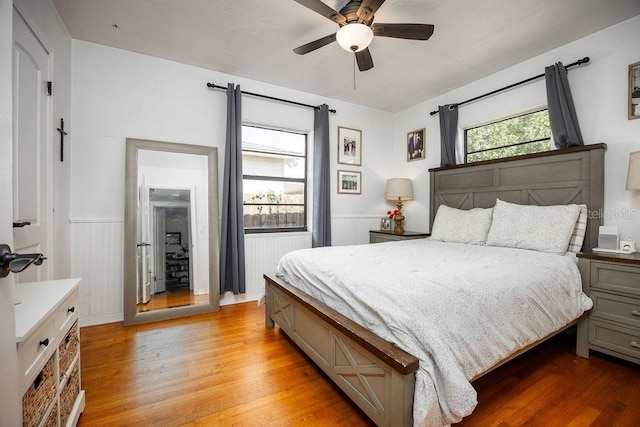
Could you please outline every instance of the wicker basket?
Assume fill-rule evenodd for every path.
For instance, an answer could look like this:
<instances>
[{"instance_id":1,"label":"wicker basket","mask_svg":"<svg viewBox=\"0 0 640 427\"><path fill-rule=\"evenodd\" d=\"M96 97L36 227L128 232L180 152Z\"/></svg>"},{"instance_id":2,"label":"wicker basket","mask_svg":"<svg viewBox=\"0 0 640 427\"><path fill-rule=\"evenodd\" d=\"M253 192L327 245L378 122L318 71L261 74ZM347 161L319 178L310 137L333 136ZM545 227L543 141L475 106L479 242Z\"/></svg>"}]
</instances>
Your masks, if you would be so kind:
<instances>
[{"instance_id":1,"label":"wicker basket","mask_svg":"<svg viewBox=\"0 0 640 427\"><path fill-rule=\"evenodd\" d=\"M55 397L56 392L54 376L54 356L52 355L36 379L25 393L22 399L23 426L31 427L39 424L47 408Z\"/></svg>"},{"instance_id":2,"label":"wicker basket","mask_svg":"<svg viewBox=\"0 0 640 427\"><path fill-rule=\"evenodd\" d=\"M53 408L48 417L43 427L58 427L58 407L57 403L56 403Z\"/></svg>"},{"instance_id":3,"label":"wicker basket","mask_svg":"<svg viewBox=\"0 0 640 427\"><path fill-rule=\"evenodd\" d=\"M80 392L80 381L78 364L76 363L67 381L64 385L60 397L60 418L62 426L66 425L75 403L76 399Z\"/></svg>"},{"instance_id":4,"label":"wicker basket","mask_svg":"<svg viewBox=\"0 0 640 427\"><path fill-rule=\"evenodd\" d=\"M60 344L59 347L59 371L61 380L66 374L79 350L78 326L78 322L76 321Z\"/></svg>"}]
</instances>

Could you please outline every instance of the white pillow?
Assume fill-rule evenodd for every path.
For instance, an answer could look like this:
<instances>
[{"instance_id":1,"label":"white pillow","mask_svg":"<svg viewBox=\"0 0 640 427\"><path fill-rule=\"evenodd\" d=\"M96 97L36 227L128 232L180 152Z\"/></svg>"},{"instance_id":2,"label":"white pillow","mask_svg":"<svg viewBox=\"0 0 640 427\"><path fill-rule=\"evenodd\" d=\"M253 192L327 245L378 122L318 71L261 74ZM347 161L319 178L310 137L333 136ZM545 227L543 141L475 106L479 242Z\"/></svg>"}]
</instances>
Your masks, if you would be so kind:
<instances>
[{"instance_id":1,"label":"white pillow","mask_svg":"<svg viewBox=\"0 0 640 427\"><path fill-rule=\"evenodd\" d=\"M547 206L521 205L504 202L498 199L494 208L492 222L487 238L486 244L490 246L499 246L535 250L548 253L565 254L581 208L577 205L563 205Z\"/></svg>"},{"instance_id":2,"label":"white pillow","mask_svg":"<svg viewBox=\"0 0 640 427\"><path fill-rule=\"evenodd\" d=\"M588 216L588 207L584 204L580 204L582 205L578 205L581 209L572 234L568 247L567 251L577 253L581 250L584 240L586 233L587 222Z\"/></svg>"},{"instance_id":3,"label":"white pillow","mask_svg":"<svg viewBox=\"0 0 640 427\"><path fill-rule=\"evenodd\" d=\"M463 210L454 208L444 205L440 205L436 214L433 225L430 239L446 242L464 243L482 245L485 243L491 225L492 215L492 208L476 208L469 210Z\"/></svg>"}]
</instances>

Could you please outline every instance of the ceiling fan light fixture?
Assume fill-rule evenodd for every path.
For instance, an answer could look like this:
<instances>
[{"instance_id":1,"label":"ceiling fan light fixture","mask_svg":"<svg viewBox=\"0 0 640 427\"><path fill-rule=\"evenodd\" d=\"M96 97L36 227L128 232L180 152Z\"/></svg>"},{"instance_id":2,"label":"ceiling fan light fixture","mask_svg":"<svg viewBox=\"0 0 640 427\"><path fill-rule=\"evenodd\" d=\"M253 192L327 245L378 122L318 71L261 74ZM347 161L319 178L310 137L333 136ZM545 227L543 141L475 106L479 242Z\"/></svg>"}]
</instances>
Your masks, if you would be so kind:
<instances>
[{"instance_id":1,"label":"ceiling fan light fixture","mask_svg":"<svg viewBox=\"0 0 640 427\"><path fill-rule=\"evenodd\" d=\"M350 23L341 27L336 34L336 39L339 45L345 50L349 52L359 52L367 48L373 39L373 32L369 26L359 23Z\"/></svg>"}]
</instances>

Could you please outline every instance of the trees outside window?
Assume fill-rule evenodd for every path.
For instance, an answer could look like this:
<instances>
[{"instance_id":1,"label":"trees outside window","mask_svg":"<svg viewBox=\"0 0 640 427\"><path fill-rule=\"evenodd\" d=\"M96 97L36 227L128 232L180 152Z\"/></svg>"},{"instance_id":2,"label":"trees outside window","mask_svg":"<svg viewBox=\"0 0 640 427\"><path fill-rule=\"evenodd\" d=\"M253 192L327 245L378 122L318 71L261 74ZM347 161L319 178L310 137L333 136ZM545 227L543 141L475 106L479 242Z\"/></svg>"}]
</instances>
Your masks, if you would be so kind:
<instances>
[{"instance_id":1,"label":"trees outside window","mask_svg":"<svg viewBox=\"0 0 640 427\"><path fill-rule=\"evenodd\" d=\"M483 125L465 130L465 163L496 159L517 155L547 151L551 149L551 130L549 120L548 111L544 109Z\"/></svg>"}]
</instances>

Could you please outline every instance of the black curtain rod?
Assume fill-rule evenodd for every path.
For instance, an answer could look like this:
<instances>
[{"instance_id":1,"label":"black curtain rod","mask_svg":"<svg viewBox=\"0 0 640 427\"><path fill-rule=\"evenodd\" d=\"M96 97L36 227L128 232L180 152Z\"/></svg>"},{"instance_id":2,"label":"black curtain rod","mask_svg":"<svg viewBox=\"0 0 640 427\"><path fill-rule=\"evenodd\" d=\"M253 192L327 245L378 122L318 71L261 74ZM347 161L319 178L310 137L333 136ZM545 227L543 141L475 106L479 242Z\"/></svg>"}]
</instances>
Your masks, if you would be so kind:
<instances>
[{"instance_id":1,"label":"black curtain rod","mask_svg":"<svg viewBox=\"0 0 640 427\"><path fill-rule=\"evenodd\" d=\"M458 107L460 106L477 100L512 88L529 82L540 78L545 77L545 73L543 73L532 77L487 93L478 96L456 104L452 104ZM565 66L566 70L567 69L587 63L590 61L590 57L585 57L570 64ZM431 116L438 114L440 112L438 110L430 112Z\"/></svg>"},{"instance_id":2,"label":"black curtain rod","mask_svg":"<svg viewBox=\"0 0 640 427\"><path fill-rule=\"evenodd\" d=\"M271 100L275 101L282 102L314 109L319 109L320 107L288 100L274 97L245 91L241 91L240 93L252 96ZM227 87L213 84L214 83L207 83L207 87L217 89L227 90ZM336 109L329 109L329 112L336 113Z\"/></svg>"}]
</instances>

